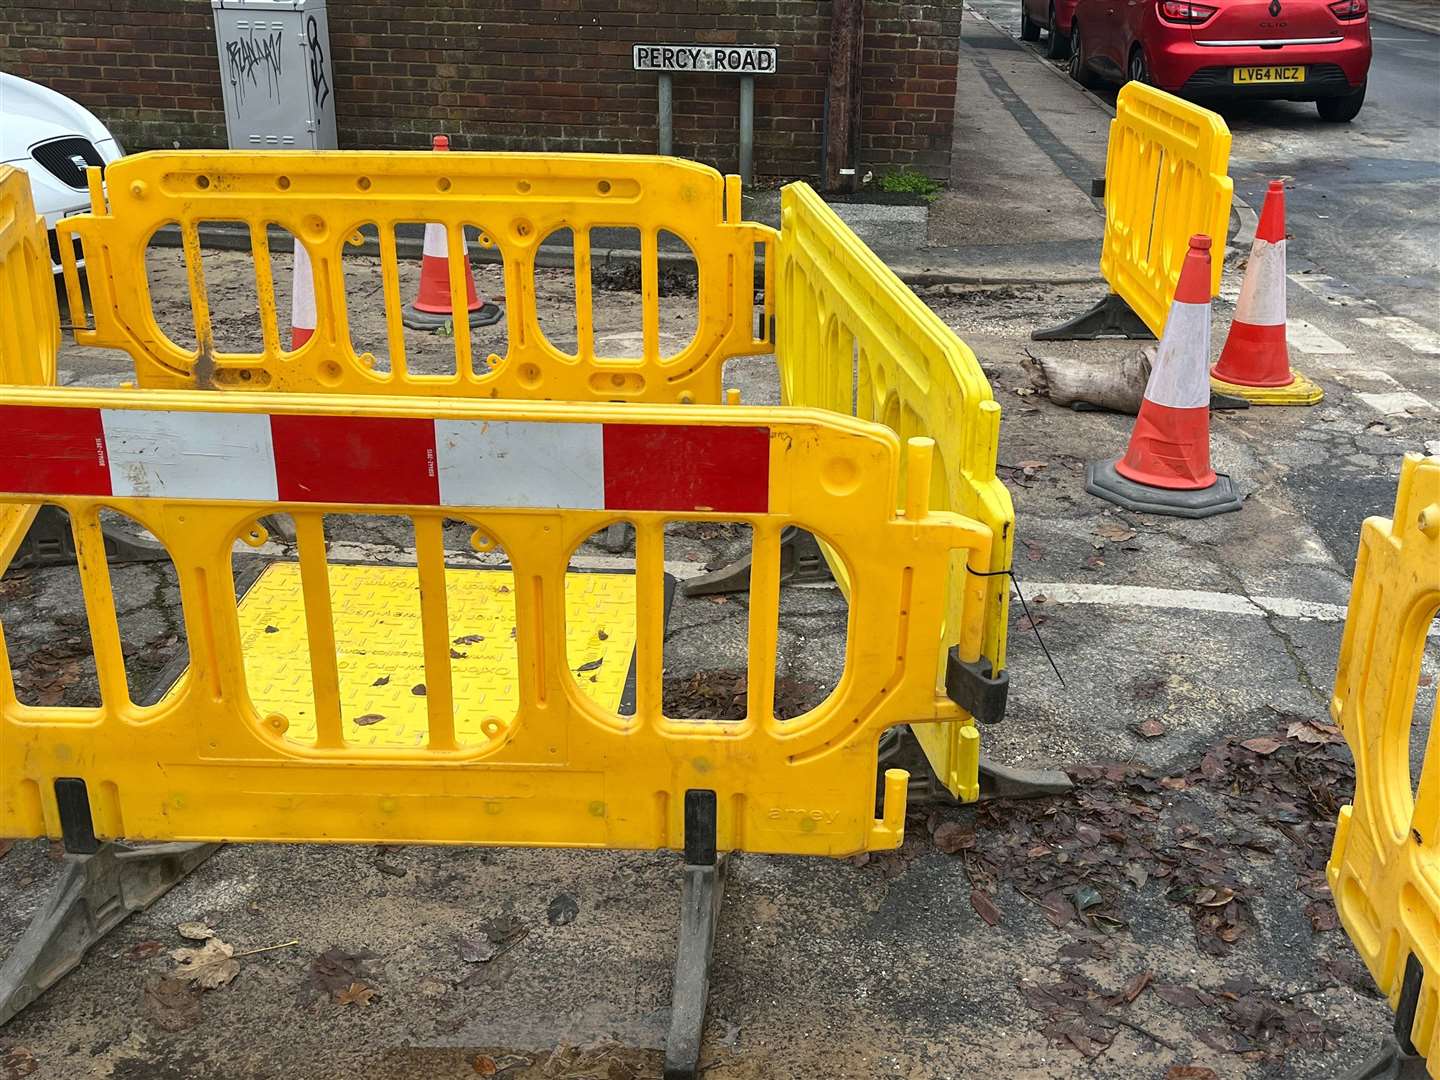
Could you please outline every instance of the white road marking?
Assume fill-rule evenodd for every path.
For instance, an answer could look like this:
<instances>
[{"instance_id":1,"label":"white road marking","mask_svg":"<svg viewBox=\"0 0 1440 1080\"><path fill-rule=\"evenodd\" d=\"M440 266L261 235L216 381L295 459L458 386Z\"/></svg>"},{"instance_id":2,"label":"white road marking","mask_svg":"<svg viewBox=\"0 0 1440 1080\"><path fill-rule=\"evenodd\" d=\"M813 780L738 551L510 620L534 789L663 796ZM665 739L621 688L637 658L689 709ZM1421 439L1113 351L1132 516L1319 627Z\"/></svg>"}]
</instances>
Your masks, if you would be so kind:
<instances>
[{"instance_id":1,"label":"white road marking","mask_svg":"<svg viewBox=\"0 0 1440 1080\"><path fill-rule=\"evenodd\" d=\"M1389 393L1371 393L1359 392L1356 396L1372 408L1384 415L1408 415L1433 412L1435 408L1428 401L1411 392L1403 390Z\"/></svg>"},{"instance_id":2,"label":"white road marking","mask_svg":"<svg viewBox=\"0 0 1440 1080\"><path fill-rule=\"evenodd\" d=\"M1330 622L1343 622L1347 608L1343 605L1270 596L1248 596L1214 591L1086 583L1045 583L1025 582L1025 589L1031 600L1043 594L1047 603L1065 603L1167 609L1179 609L1256 616L1274 615L1287 618L1304 618Z\"/></svg>"},{"instance_id":3,"label":"white road marking","mask_svg":"<svg viewBox=\"0 0 1440 1080\"><path fill-rule=\"evenodd\" d=\"M1291 347L1302 353L1316 355L1343 355L1352 354L1352 350L1305 320L1293 318L1288 319L1287 330L1287 339Z\"/></svg>"},{"instance_id":4,"label":"white road marking","mask_svg":"<svg viewBox=\"0 0 1440 1080\"><path fill-rule=\"evenodd\" d=\"M1337 289L1344 286L1328 275L1316 274L1291 273L1287 275L1290 280L1333 306L1349 306L1349 299L1335 294Z\"/></svg>"},{"instance_id":5,"label":"white road marking","mask_svg":"<svg viewBox=\"0 0 1440 1080\"><path fill-rule=\"evenodd\" d=\"M1360 317L1356 321L1381 332L1394 341L1416 352L1428 355L1440 355L1440 336L1408 318L1397 316L1382 316L1380 317Z\"/></svg>"},{"instance_id":6,"label":"white road marking","mask_svg":"<svg viewBox=\"0 0 1440 1080\"><path fill-rule=\"evenodd\" d=\"M1032 605L1043 595L1045 604L1070 604L1196 611L1257 617L1299 618L1331 623L1344 622L1347 610L1345 605L1264 595L1250 596L1214 591L1086 583L1058 583L1026 582L1023 586ZM1440 621L1430 628L1430 636L1440 636Z\"/></svg>"}]
</instances>

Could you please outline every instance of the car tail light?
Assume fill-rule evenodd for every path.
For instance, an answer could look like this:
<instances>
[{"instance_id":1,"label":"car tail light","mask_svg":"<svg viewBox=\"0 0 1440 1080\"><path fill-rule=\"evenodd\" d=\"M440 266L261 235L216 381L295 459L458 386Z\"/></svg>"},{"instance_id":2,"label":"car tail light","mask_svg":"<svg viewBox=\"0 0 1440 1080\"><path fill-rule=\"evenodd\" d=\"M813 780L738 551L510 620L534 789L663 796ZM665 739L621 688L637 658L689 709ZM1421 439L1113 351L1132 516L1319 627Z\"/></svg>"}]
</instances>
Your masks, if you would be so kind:
<instances>
[{"instance_id":1,"label":"car tail light","mask_svg":"<svg viewBox=\"0 0 1440 1080\"><path fill-rule=\"evenodd\" d=\"M1189 24L1203 23L1216 13L1216 7L1198 3L1193 3L1188 0L1159 0L1159 14L1168 21ZM1341 4L1356 3L1363 4L1365 0L1341 0Z\"/></svg>"},{"instance_id":2,"label":"car tail light","mask_svg":"<svg viewBox=\"0 0 1440 1080\"><path fill-rule=\"evenodd\" d=\"M1367 0L1339 0L1328 5L1330 9L1338 19L1346 21L1359 19L1365 17L1368 13L1368 5Z\"/></svg>"}]
</instances>

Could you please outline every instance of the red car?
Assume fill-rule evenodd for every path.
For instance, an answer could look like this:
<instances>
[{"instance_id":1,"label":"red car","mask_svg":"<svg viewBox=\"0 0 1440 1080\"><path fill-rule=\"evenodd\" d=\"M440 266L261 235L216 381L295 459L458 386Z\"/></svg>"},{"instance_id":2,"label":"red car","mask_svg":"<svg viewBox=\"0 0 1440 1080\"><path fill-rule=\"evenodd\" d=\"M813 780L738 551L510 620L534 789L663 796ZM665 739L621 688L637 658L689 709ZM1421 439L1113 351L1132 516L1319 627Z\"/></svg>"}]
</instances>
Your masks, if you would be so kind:
<instances>
[{"instance_id":1,"label":"red car","mask_svg":"<svg viewBox=\"0 0 1440 1080\"><path fill-rule=\"evenodd\" d=\"M1272 99L1315 101L1322 121L1344 122L1355 118L1363 104L1372 51L1366 0L1107 0L1078 0L1070 22L1070 76L1083 85L1137 80L1189 98Z\"/></svg>"},{"instance_id":2,"label":"red car","mask_svg":"<svg viewBox=\"0 0 1440 1080\"><path fill-rule=\"evenodd\" d=\"M1042 30L1047 32L1045 55L1052 59L1063 59L1069 52L1072 19L1078 0L1021 0L1020 35L1023 41L1038 41Z\"/></svg>"}]
</instances>

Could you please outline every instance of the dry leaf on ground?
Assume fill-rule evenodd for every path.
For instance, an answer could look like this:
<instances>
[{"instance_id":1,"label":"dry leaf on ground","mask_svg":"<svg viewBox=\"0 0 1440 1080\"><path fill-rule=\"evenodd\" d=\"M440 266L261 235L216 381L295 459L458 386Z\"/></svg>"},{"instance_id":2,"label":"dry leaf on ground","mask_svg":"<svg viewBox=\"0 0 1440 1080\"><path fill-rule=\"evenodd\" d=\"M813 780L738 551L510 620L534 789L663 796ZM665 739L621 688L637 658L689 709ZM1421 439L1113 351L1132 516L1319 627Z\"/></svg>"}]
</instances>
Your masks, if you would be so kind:
<instances>
[{"instance_id":1,"label":"dry leaf on ground","mask_svg":"<svg viewBox=\"0 0 1440 1080\"><path fill-rule=\"evenodd\" d=\"M15 1046L5 1051L0 1057L0 1080L20 1080L35 1073L38 1069L38 1061L27 1048Z\"/></svg>"},{"instance_id":2,"label":"dry leaf on ground","mask_svg":"<svg viewBox=\"0 0 1440 1080\"><path fill-rule=\"evenodd\" d=\"M1121 542L1132 539L1137 536L1136 530L1116 521L1106 520L1098 524L1095 530L1095 534L1113 542Z\"/></svg>"},{"instance_id":3,"label":"dry leaf on ground","mask_svg":"<svg viewBox=\"0 0 1440 1080\"><path fill-rule=\"evenodd\" d=\"M234 948L219 939L212 937L200 949L182 948L173 950L171 956L177 963L175 978L191 981L199 989L215 989L230 983L240 971L240 965L233 957Z\"/></svg>"},{"instance_id":4,"label":"dry leaf on ground","mask_svg":"<svg viewBox=\"0 0 1440 1080\"><path fill-rule=\"evenodd\" d=\"M140 961L148 959L165 951L166 947L163 943L157 940L146 940L138 943L126 951L125 955L129 960Z\"/></svg>"},{"instance_id":5,"label":"dry leaf on ground","mask_svg":"<svg viewBox=\"0 0 1440 1080\"><path fill-rule=\"evenodd\" d=\"M940 824L934 831L932 838L937 849L946 854L953 854L974 847L976 840L974 830L958 822L948 821Z\"/></svg>"},{"instance_id":6,"label":"dry leaf on ground","mask_svg":"<svg viewBox=\"0 0 1440 1080\"><path fill-rule=\"evenodd\" d=\"M206 941L217 936L214 930L205 921L190 921L179 924L176 929L180 936L189 940Z\"/></svg>"},{"instance_id":7,"label":"dry leaf on ground","mask_svg":"<svg viewBox=\"0 0 1440 1080\"><path fill-rule=\"evenodd\" d=\"M972 906L978 915L990 926L997 926L1001 920L1001 912L990 895L982 889L972 889L970 897Z\"/></svg>"},{"instance_id":8,"label":"dry leaf on ground","mask_svg":"<svg viewBox=\"0 0 1440 1080\"><path fill-rule=\"evenodd\" d=\"M199 1023L202 1014L200 992L181 978L153 977L145 982L143 993L143 1008L145 1016L157 1027L164 1031L175 1032L185 1031Z\"/></svg>"},{"instance_id":9,"label":"dry leaf on ground","mask_svg":"<svg viewBox=\"0 0 1440 1080\"><path fill-rule=\"evenodd\" d=\"M376 995L376 991L371 987L365 984L356 982L351 984L343 990L336 991L333 996L336 1003L342 1006L356 1004L369 1007Z\"/></svg>"}]
</instances>

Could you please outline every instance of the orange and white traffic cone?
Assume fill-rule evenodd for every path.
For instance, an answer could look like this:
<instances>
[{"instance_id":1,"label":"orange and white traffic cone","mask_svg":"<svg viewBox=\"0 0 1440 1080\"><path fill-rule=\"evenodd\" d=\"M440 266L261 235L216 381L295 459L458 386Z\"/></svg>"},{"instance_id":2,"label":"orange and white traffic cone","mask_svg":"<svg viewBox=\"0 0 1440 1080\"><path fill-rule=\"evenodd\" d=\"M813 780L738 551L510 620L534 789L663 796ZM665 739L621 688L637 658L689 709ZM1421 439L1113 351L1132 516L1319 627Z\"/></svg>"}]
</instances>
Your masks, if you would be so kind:
<instances>
[{"instance_id":1,"label":"orange and white traffic cone","mask_svg":"<svg viewBox=\"0 0 1440 1080\"><path fill-rule=\"evenodd\" d=\"M449 272L449 256L446 226L431 222L425 227L419 288L417 297L402 313L402 323L413 329L433 330L453 321ZM473 327L488 326L498 321L504 313L498 305L486 301L477 294L467 250L465 256L465 273L467 296L468 323ZM432 140L432 148L438 152L449 152L449 141L446 135L435 135Z\"/></svg>"},{"instance_id":2,"label":"orange and white traffic cone","mask_svg":"<svg viewBox=\"0 0 1440 1080\"><path fill-rule=\"evenodd\" d=\"M1216 391L1240 397L1258 405L1312 405L1323 399L1322 389L1291 369L1287 338L1286 292L1287 288L1284 189L1282 181L1270 182L1229 334L1219 359L1211 372Z\"/></svg>"},{"instance_id":3,"label":"orange and white traffic cone","mask_svg":"<svg viewBox=\"0 0 1440 1080\"><path fill-rule=\"evenodd\" d=\"M292 286L292 308L290 346L291 352L300 349L313 335L317 325L317 313L312 266L307 250L301 241L296 237L294 248Z\"/></svg>"},{"instance_id":4,"label":"orange and white traffic cone","mask_svg":"<svg viewBox=\"0 0 1440 1080\"><path fill-rule=\"evenodd\" d=\"M1211 241L1207 235L1194 235L1183 264L1174 297L1125 457L1120 460L1090 463L1086 475L1086 491L1133 511L1197 518L1240 509L1241 502L1230 478L1211 469L1209 445L1210 383L1208 375L1211 308Z\"/></svg>"}]
</instances>

